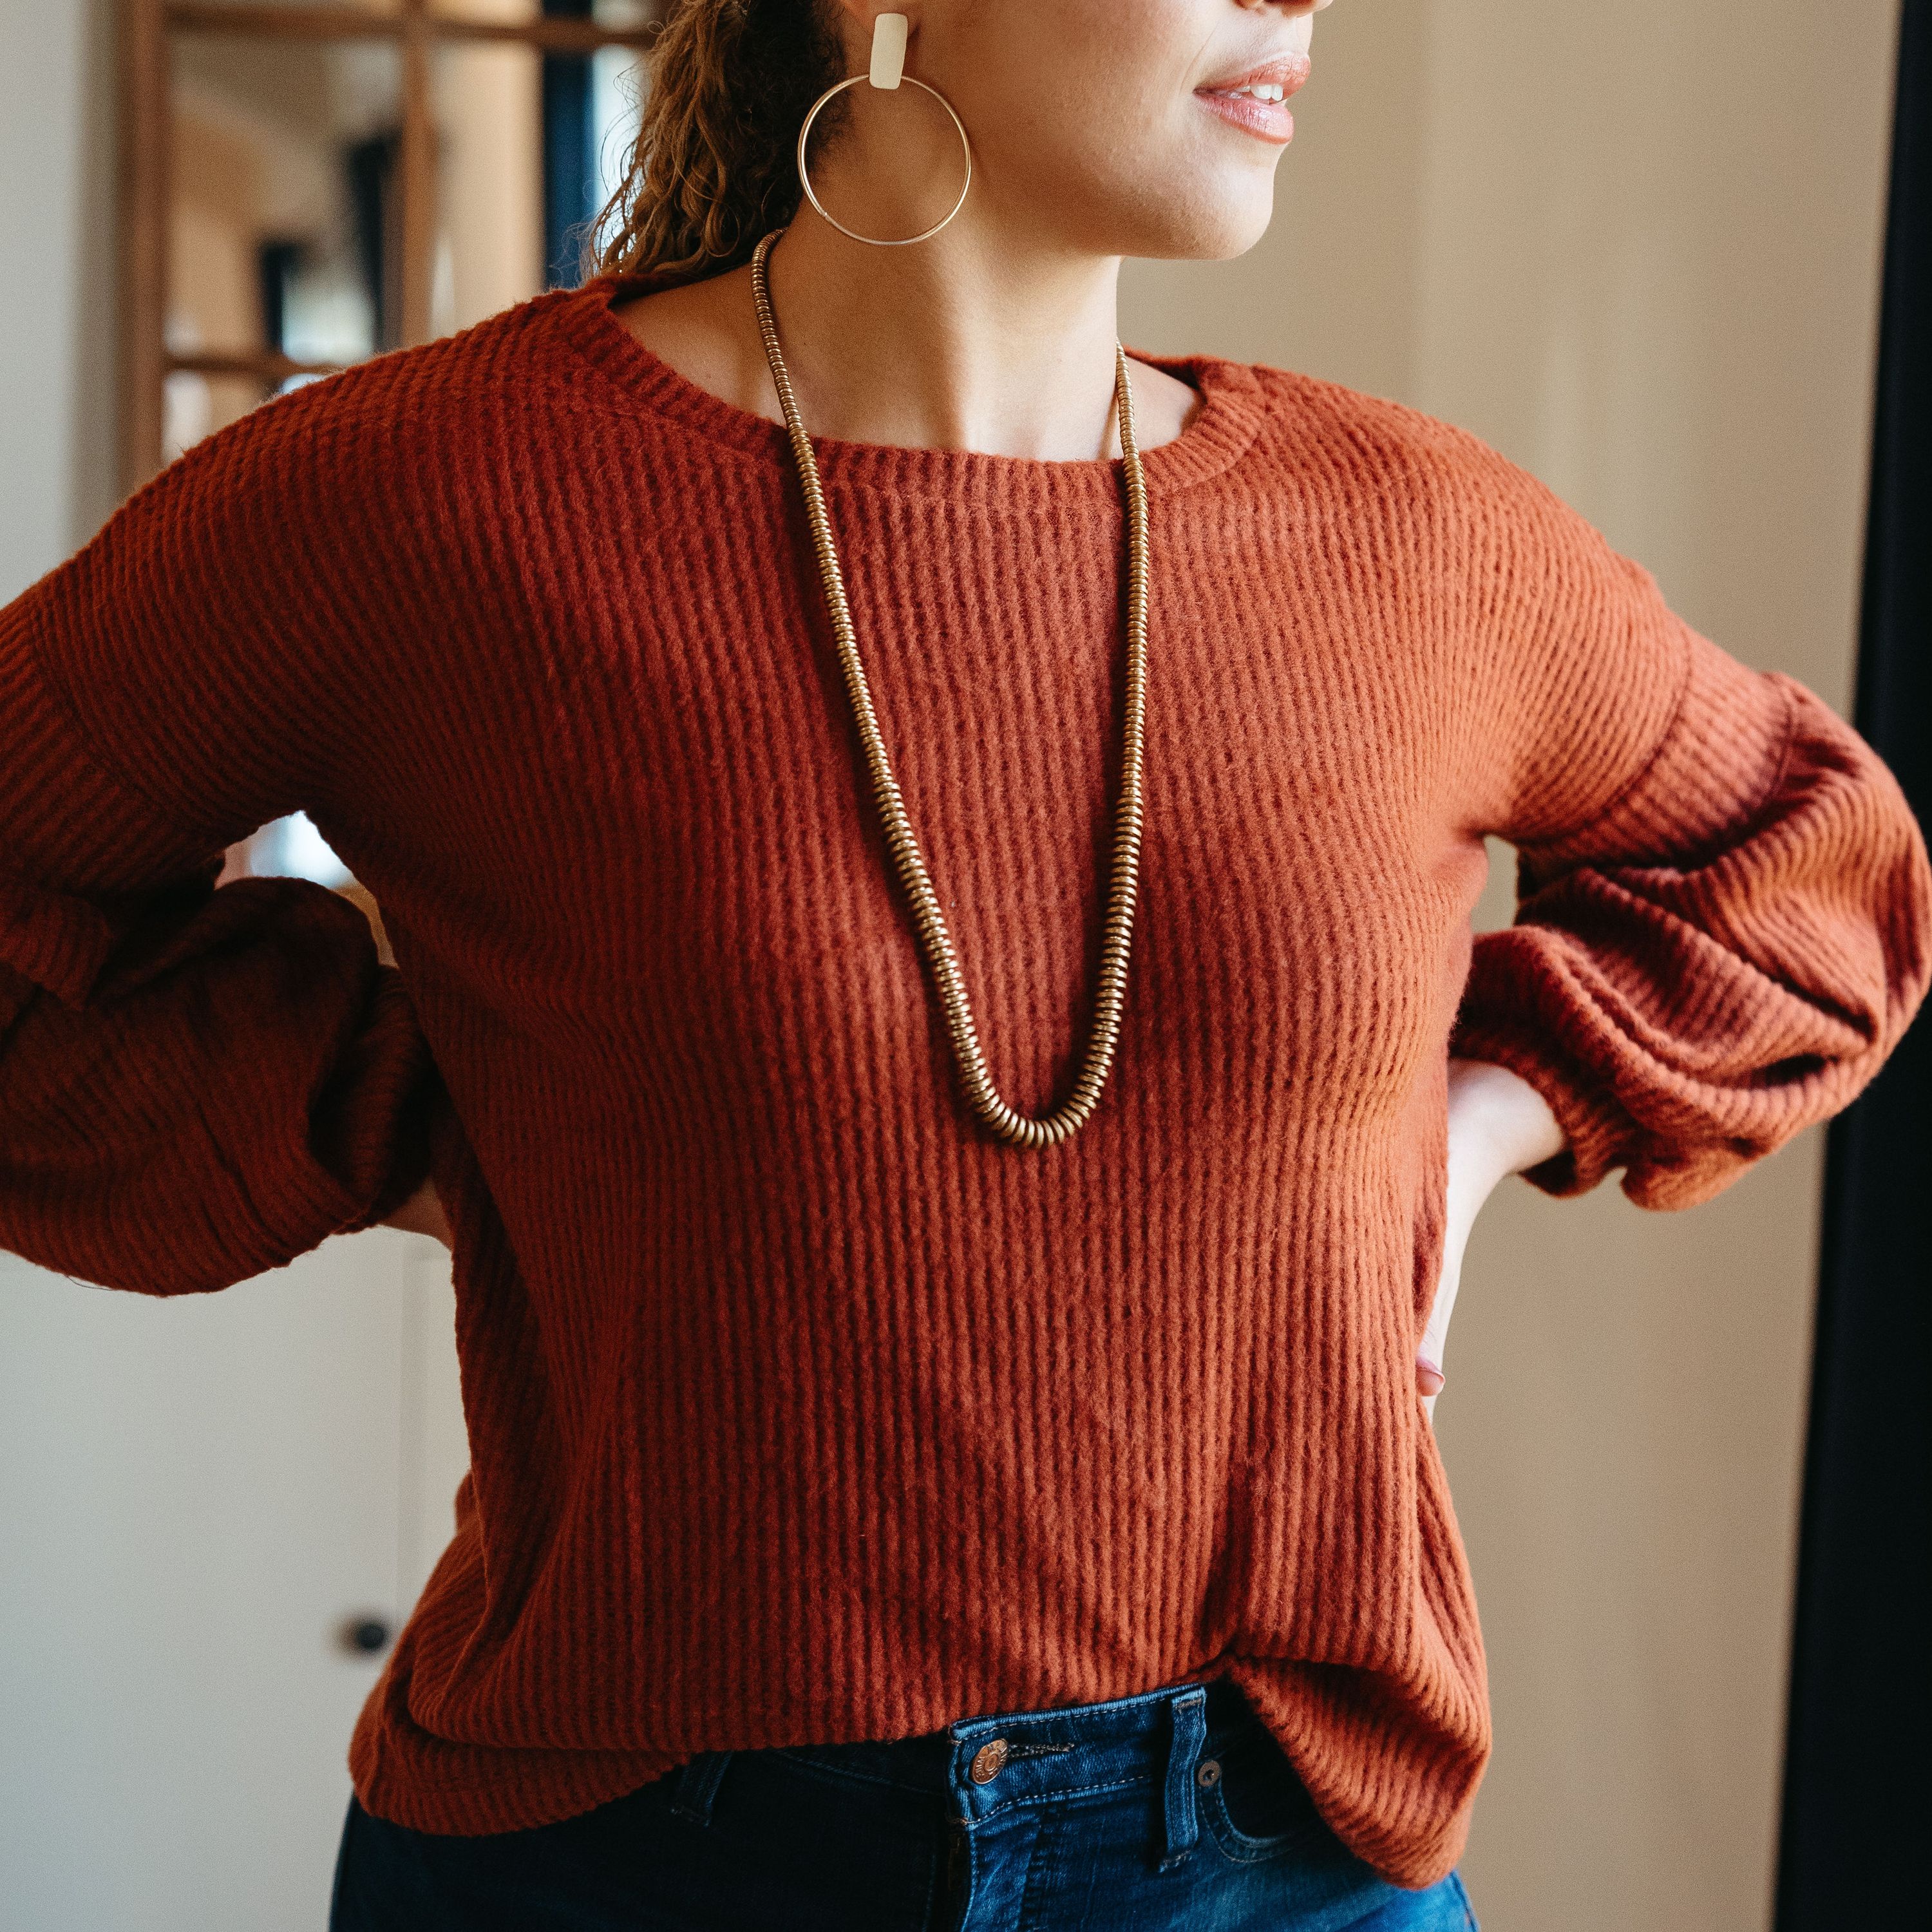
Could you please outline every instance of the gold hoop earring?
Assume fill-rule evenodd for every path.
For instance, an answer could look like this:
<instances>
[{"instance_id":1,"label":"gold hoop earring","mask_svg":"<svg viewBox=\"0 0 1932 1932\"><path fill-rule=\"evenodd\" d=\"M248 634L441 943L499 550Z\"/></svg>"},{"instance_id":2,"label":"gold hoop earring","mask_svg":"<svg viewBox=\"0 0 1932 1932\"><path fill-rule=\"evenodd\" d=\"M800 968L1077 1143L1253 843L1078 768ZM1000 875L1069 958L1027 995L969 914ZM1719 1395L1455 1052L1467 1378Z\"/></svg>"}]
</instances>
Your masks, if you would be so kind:
<instances>
[{"instance_id":1,"label":"gold hoop earring","mask_svg":"<svg viewBox=\"0 0 1932 1932\"><path fill-rule=\"evenodd\" d=\"M938 90L902 71L907 36L906 16L887 13L876 18L869 72L843 79L824 92L808 110L798 139L796 160L803 194L817 212L842 234L868 245L891 247L910 245L932 238L950 224L963 206L972 178L973 153L963 123L950 102ZM909 82L939 101L959 134L965 157L966 175L956 202L943 219L919 234L906 238L882 238L861 235L834 218L818 197L810 178L807 160L807 145L811 130L820 112L836 95L863 82L889 91Z\"/></svg>"}]
</instances>

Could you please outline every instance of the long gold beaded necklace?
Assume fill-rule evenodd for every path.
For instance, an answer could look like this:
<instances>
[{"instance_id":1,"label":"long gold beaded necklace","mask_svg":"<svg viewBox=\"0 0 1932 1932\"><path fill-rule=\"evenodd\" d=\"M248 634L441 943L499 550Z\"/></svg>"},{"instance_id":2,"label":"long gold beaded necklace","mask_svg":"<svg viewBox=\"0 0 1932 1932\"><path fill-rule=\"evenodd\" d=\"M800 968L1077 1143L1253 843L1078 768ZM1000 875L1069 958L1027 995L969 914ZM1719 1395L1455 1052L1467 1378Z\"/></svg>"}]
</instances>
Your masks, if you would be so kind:
<instances>
[{"instance_id":1,"label":"long gold beaded necklace","mask_svg":"<svg viewBox=\"0 0 1932 1932\"><path fill-rule=\"evenodd\" d=\"M1091 1114L1110 1068L1117 1044L1133 922L1142 826L1148 578L1146 491L1136 434L1133 401L1124 349L1117 340L1115 411L1123 454L1128 520L1127 667L1125 741L1096 1010L1088 1044L1071 1094L1060 1106L1037 1118L1022 1115L1001 1100L988 1075L950 935L889 761L859 651L814 453L801 418L782 350L770 296L766 262L780 230L759 242L750 265L758 325L794 453L826 603L872 779L872 790L896 870L912 908L920 948L936 980L956 1061L970 1106L992 1132L1010 1143L1032 1148L1057 1143L1078 1130Z\"/></svg>"}]
</instances>

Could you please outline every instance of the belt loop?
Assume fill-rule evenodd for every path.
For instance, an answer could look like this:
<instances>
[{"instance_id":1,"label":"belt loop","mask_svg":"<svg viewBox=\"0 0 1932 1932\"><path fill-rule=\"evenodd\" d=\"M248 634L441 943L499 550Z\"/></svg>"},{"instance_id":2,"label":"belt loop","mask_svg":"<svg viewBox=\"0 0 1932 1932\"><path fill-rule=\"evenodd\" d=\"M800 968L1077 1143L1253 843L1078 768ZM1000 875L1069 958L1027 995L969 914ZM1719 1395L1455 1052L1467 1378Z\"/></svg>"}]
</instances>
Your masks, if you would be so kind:
<instances>
[{"instance_id":1,"label":"belt loop","mask_svg":"<svg viewBox=\"0 0 1932 1932\"><path fill-rule=\"evenodd\" d=\"M1190 1855L1197 1840L1198 1828L1194 1788L1196 1769L1206 1732L1204 1687L1197 1684L1176 1694L1169 1701L1171 1730L1164 1784L1164 1844L1159 1867L1163 1871L1180 1863Z\"/></svg>"},{"instance_id":2,"label":"belt loop","mask_svg":"<svg viewBox=\"0 0 1932 1932\"><path fill-rule=\"evenodd\" d=\"M671 1809L701 1825L709 1825L715 1793L732 1753L729 1750L700 1753L677 1768L676 1793Z\"/></svg>"}]
</instances>

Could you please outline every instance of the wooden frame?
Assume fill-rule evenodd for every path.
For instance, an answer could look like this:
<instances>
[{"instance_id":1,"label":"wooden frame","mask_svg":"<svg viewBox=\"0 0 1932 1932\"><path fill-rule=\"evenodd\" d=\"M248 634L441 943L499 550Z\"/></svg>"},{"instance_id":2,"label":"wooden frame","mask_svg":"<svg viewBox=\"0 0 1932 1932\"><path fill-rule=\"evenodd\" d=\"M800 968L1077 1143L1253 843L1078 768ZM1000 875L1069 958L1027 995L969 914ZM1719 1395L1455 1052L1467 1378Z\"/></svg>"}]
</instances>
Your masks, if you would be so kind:
<instances>
[{"instance_id":1,"label":"wooden frame","mask_svg":"<svg viewBox=\"0 0 1932 1932\"><path fill-rule=\"evenodd\" d=\"M293 374L327 373L336 365L300 363L276 352L174 354L165 343L170 215L170 46L179 34L212 34L262 40L392 40L400 46L401 110L398 172L400 342L407 347L429 339L435 217L435 139L430 105L430 58L437 44L479 41L522 45L540 53L588 53L605 46L645 46L652 28L617 29L586 20L540 17L522 22L464 18L448 0L443 11L428 0L400 0L382 13L346 5L226 4L226 0L121 0L122 142L119 182L124 286L122 302L121 473L124 490L135 489L162 466L163 394L167 375L178 370L277 381Z\"/></svg>"}]
</instances>

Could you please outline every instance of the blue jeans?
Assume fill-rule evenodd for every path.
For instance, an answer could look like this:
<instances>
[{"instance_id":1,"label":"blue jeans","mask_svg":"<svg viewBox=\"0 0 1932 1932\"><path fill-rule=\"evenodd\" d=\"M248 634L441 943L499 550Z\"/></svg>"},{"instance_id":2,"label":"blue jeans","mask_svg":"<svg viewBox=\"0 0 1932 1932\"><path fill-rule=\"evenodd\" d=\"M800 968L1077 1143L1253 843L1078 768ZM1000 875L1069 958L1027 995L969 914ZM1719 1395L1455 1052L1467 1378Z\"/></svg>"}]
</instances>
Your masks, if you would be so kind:
<instances>
[{"instance_id":1,"label":"blue jeans","mask_svg":"<svg viewBox=\"0 0 1932 1932\"><path fill-rule=\"evenodd\" d=\"M1288 1760L1234 1685L1189 1681L1118 1700L966 1720L910 1739L710 1753L592 1811L553 1825L478 1838L427 1834L374 1818L352 1798L338 1862L329 1932L1474 1932L1477 1922L1456 1875L1420 1892L1394 1887L1347 1851L1320 1818Z\"/></svg>"}]
</instances>

